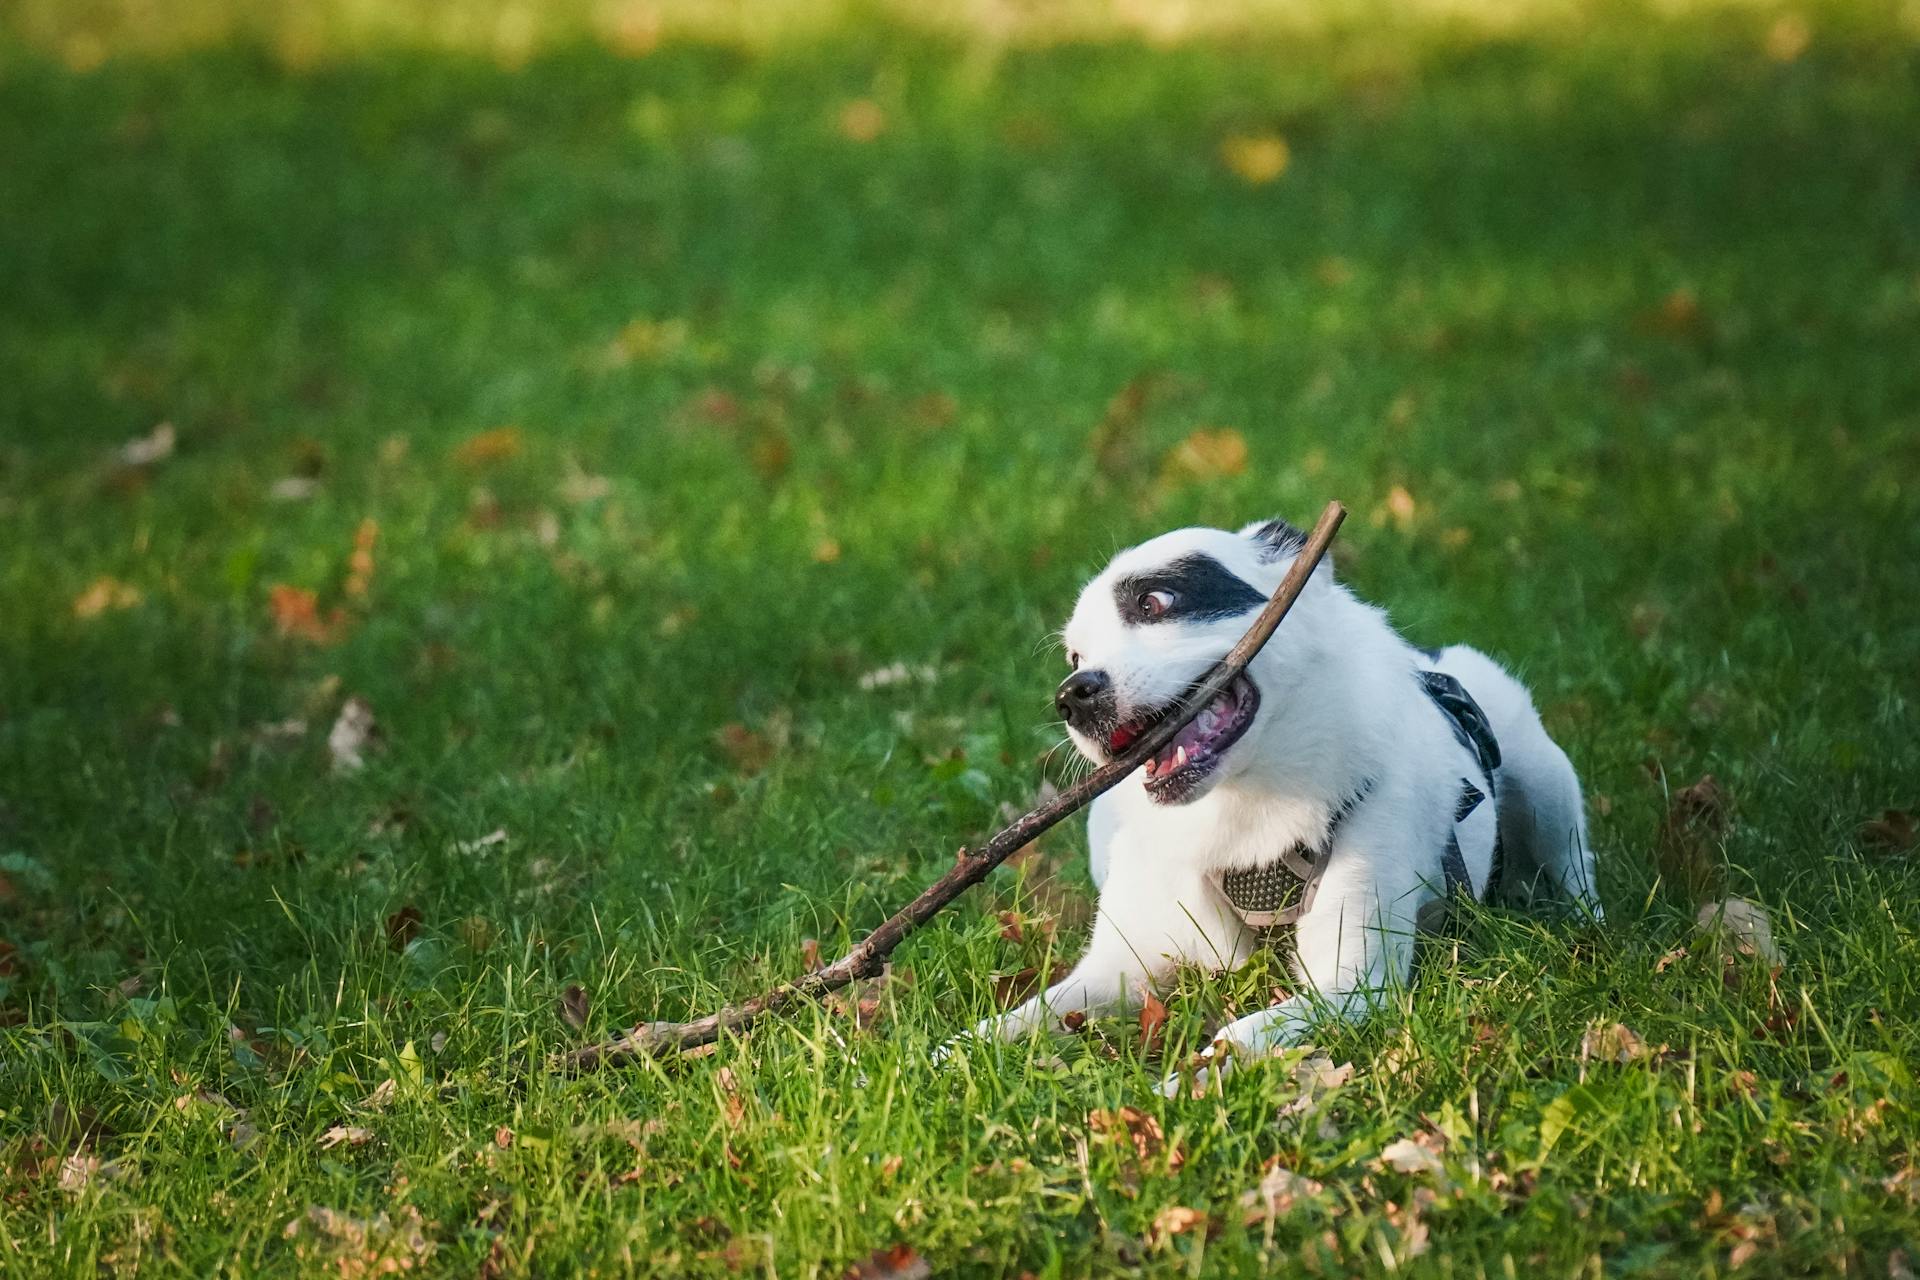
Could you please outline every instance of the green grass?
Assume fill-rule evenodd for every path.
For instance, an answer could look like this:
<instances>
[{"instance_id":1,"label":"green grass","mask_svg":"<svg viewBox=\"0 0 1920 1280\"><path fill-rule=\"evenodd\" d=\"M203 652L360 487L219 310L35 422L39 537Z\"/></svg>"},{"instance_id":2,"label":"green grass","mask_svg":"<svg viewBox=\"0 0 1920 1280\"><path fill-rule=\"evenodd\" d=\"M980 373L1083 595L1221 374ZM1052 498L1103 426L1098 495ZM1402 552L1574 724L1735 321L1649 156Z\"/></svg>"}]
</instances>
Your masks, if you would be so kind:
<instances>
[{"instance_id":1,"label":"green grass","mask_svg":"<svg viewBox=\"0 0 1920 1280\"><path fill-rule=\"evenodd\" d=\"M1912 24L1874 6L1654 13L1622 6L1500 31L1439 18L1143 43L1122 32L1007 42L853 18L765 43L669 38L645 58L556 37L501 65L496 50L364 42L289 66L257 26L157 49L35 4L0 66L0 1266L7 1275L356 1273L365 1256L307 1214L390 1215L386 1243L425 1274L832 1274L878 1247L907 1243L943 1274L1246 1274L1300 1264L1321 1274L1887 1274L1892 1251L1914 1257L1920 870L1855 834L1886 807L1914 808L1920 631L1920 51ZM1161 1057L1124 1020L929 1066L928 1048L992 1007L995 976L1073 956L1088 894L1077 826L905 944L871 1030L814 1010L693 1059L578 1080L542 1074L542 1056L635 1019L690 1016L798 971L807 937L832 954L919 888L1050 773L1051 633L1084 576L1117 547L1180 523L1311 516L1334 495L1357 511L1336 551L1343 575L1421 642L1470 641L1521 670L1588 783L1610 922L1604 930L1485 911L1433 946L1396 1014L1322 1038L1354 1077L1305 1112L1286 1063L1241 1072L1217 1098L1160 1102L1149 1085L1233 1006L1255 1006L1276 974L1185 981ZM1669 792L1711 771L1733 795L1724 885L1769 907L1785 964L1721 963L1655 857ZM350 693L373 706L385 741L358 773L329 770L326 731ZM1243 1226L1240 1200L1274 1159L1323 1188L1268 1225ZM1195 478L1168 458L1199 427L1240 433L1245 470ZM1088 1116L1128 1105L1153 1115L1183 1160L1142 1159ZM1278 180L1250 186L1221 161L1223 139L1272 134L1291 146ZM1663 1051L1623 1065L1580 1060L1584 1034L1618 1021ZM276 633L273 587L316 592L325 642ZM1447 1134L1439 1174L1379 1169L1380 1150L1415 1133ZM164 420L178 431L174 456L129 472L113 453ZM346 590L356 529L379 527L367 592ZM860 675L898 661L938 677L863 690ZM1153 1232L1170 1205L1208 1212L1215 1231ZM523 448L489 460L463 442L510 425ZM875 104L878 136L849 139L842 112ZM561 1017L569 984L591 997L585 1033ZM1005 940L1002 910L1062 920ZM305 501L269 497L285 476L315 480Z\"/></svg>"}]
</instances>

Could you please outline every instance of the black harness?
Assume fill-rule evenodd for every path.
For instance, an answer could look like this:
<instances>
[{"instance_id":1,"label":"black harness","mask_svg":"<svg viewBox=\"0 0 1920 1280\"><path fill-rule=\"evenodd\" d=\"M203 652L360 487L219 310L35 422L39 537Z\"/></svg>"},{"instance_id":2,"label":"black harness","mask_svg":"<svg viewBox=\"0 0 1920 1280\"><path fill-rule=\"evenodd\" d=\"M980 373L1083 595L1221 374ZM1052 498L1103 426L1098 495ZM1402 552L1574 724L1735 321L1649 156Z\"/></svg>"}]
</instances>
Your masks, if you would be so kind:
<instances>
[{"instance_id":1,"label":"black harness","mask_svg":"<svg viewBox=\"0 0 1920 1280\"><path fill-rule=\"evenodd\" d=\"M1211 882L1217 893L1251 931L1268 936L1293 926L1311 907L1340 825L1369 795L1374 785L1370 779L1334 811L1320 839L1312 843L1300 842L1283 851L1270 863L1212 873ZM1447 896L1473 889L1457 836L1456 825L1497 794L1495 774L1501 760L1498 744L1485 714L1456 678L1437 671L1423 670L1416 673L1423 690L1445 717L1457 740L1476 760L1486 790L1463 777L1454 817L1441 858ZM1491 894L1501 878L1503 855L1496 822L1492 862L1485 893Z\"/></svg>"}]
</instances>

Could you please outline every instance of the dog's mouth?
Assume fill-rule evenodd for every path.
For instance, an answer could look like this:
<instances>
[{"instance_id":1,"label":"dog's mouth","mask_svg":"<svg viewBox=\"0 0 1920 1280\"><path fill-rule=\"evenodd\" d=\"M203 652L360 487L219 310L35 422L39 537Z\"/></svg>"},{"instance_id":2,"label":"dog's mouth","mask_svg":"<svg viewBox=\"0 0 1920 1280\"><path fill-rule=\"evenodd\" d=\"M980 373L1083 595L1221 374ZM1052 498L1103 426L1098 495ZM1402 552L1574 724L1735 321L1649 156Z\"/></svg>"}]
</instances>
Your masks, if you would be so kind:
<instances>
[{"instance_id":1,"label":"dog's mouth","mask_svg":"<svg viewBox=\"0 0 1920 1280\"><path fill-rule=\"evenodd\" d=\"M1150 798L1162 803L1178 803L1190 798L1200 783L1217 768L1226 751L1242 736L1255 717L1260 701L1257 687L1243 674L1179 731L1171 743L1144 763L1145 786ZM1173 713L1187 695L1183 695L1160 708L1122 723L1109 734L1107 747L1116 756Z\"/></svg>"}]
</instances>

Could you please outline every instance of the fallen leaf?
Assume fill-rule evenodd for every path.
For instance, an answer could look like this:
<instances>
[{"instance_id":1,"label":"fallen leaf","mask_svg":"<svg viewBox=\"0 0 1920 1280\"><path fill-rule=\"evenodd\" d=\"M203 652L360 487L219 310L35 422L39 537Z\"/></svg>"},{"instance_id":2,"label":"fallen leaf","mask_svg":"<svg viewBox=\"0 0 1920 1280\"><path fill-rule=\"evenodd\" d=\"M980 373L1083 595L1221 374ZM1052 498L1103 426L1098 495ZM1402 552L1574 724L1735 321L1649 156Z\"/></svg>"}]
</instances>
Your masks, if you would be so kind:
<instances>
[{"instance_id":1,"label":"fallen leaf","mask_svg":"<svg viewBox=\"0 0 1920 1280\"><path fill-rule=\"evenodd\" d=\"M324 1271L352 1280L413 1270L433 1254L435 1246L427 1238L418 1208L410 1205L402 1207L394 1217L384 1211L370 1218L355 1217L330 1208L315 1205L287 1223L282 1236L290 1242L294 1256L307 1266L308 1275Z\"/></svg>"},{"instance_id":2,"label":"fallen leaf","mask_svg":"<svg viewBox=\"0 0 1920 1280\"><path fill-rule=\"evenodd\" d=\"M1742 897L1730 897L1702 905L1696 919L1696 924L1701 933L1731 944L1737 952L1758 957L1770 965L1780 965L1782 957L1774 942L1768 913L1760 905Z\"/></svg>"},{"instance_id":3,"label":"fallen leaf","mask_svg":"<svg viewBox=\"0 0 1920 1280\"><path fill-rule=\"evenodd\" d=\"M876 1250L866 1258L853 1264L843 1273L842 1280L927 1280L932 1274L929 1264L909 1245L899 1244L887 1249Z\"/></svg>"},{"instance_id":4,"label":"fallen leaf","mask_svg":"<svg viewBox=\"0 0 1920 1280\"><path fill-rule=\"evenodd\" d=\"M1201 428L1192 432L1169 452L1163 463L1163 471L1173 478L1197 481L1204 481L1239 475L1244 472L1248 464L1249 452L1245 439L1239 432L1230 428Z\"/></svg>"},{"instance_id":5,"label":"fallen leaf","mask_svg":"<svg viewBox=\"0 0 1920 1280\"><path fill-rule=\"evenodd\" d=\"M142 468L151 466L171 456L177 443L177 435L172 423L162 421L147 435L131 439L121 446L115 456L120 465L131 468Z\"/></svg>"},{"instance_id":6,"label":"fallen leaf","mask_svg":"<svg viewBox=\"0 0 1920 1280\"><path fill-rule=\"evenodd\" d=\"M512 1129L504 1125L497 1128L493 1136L493 1143L496 1148L503 1150L509 1149L512 1145L514 1140L514 1135Z\"/></svg>"},{"instance_id":7,"label":"fallen leaf","mask_svg":"<svg viewBox=\"0 0 1920 1280\"><path fill-rule=\"evenodd\" d=\"M312 498L320 488L320 481L313 476L294 475L284 477L273 483L268 490L269 499L276 502L301 502Z\"/></svg>"},{"instance_id":8,"label":"fallen leaf","mask_svg":"<svg viewBox=\"0 0 1920 1280\"><path fill-rule=\"evenodd\" d=\"M1171 1205L1161 1211L1154 1219L1149 1230L1148 1237L1150 1243L1158 1243L1177 1235L1199 1228L1204 1230L1209 1220L1203 1211L1180 1205Z\"/></svg>"},{"instance_id":9,"label":"fallen leaf","mask_svg":"<svg viewBox=\"0 0 1920 1280\"><path fill-rule=\"evenodd\" d=\"M72 606L73 616L83 620L92 619L108 611L118 611L131 608L142 602L142 593L137 587L109 576L99 577L73 599Z\"/></svg>"},{"instance_id":10,"label":"fallen leaf","mask_svg":"<svg viewBox=\"0 0 1920 1280\"><path fill-rule=\"evenodd\" d=\"M402 952L420 933L424 919L423 913L415 906L408 904L385 917L385 934L389 948L396 952Z\"/></svg>"},{"instance_id":11,"label":"fallen leaf","mask_svg":"<svg viewBox=\"0 0 1920 1280\"><path fill-rule=\"evenodd\" d=\"M1137 1159L1144 1164L1166 1149L1162 1127L1155 1117L1132 1106L1124 1106L1115 1110L1097 1109L1088 1112L1086 1118L1090 1132L1112 1139L1123 1139L1130 1144ZM1166 1166L1169 1171L1180 1169L1184 1163L1184 1153L1175 1147L1168 1151Z\"/></svg>"},{"instance_id":12,"label":"fallen leaf","mask_svg":"<svg viewBox=\"0 0 1920 1280\"><path fill-rule=\"evenodd\" d=\"M60 1190L72 1196L80 1196L97 1181L111 1180L125 1176L126 1167L117 1161L103 1161L93 1154L85 1151L71 1154L61 1159L57 1177L57 1184Z\"/></svg>"},{"instance_id":13,"label":"fallen leaf","mask_svg":"<svg viewBox=\"0 0 1920 1280\"><path fill-rule=\"evenodd\" d=\"M1427 1145L1413 1139L1402 1138L1383 1148L1377 1160L1384 1166L1405 1174L1438 1174L1444 1172L1444 1165L1438 1154Z\"/></svg>"},{"instance_id":14,"label":"fallen leaf","mask_svg":"<svg viewBox=\"0 0 1920 1280\"><path fill-rule=\"evenodd\" d=\"M1707 773L1695 784L1672 793L1656 846L1656 863L1663 879L1693 900L1698 901L1708 897L1724 879L1724 859L1720 845L1732 825L1732 797L1713 775Z\"/></svg>"},{"instance_id":15,"label":"fallen leaf","mask_svg":"<svg viewBox=\"0 0 1920 1280\"><path fill-rule=\"evenodd\" d=\"M1291 160L1291 150L1284 138L1273 132L1255 134L1236 134L1224 138L1220 144L1220 157L1227 168L1248 185L1259 186L1271 184L1285 172Z\"/></svg>"},{"instance_id":16,"label":"fallen leaf","mask_svg":"<svg viewBox=\"0 0 1920 1280\"><path fill-rule=\"evenodd\" d=\"M758 773L770 763L776 752L774 744L766 737L737 722L729 722L714 733L714 741L736 770L747 775Z\"/></svg>"},{"instance_id":17,"label":"fallen leaf","mask_svg":"<svg viewBox=\"0 0 1920 1280\"><path fill-rule=\"evenodd\" d=\"M1323 1190L1322 1183L1300 1175L1275 1160L1270 1160L1257 1187L1241 1194L1240 1205L1247 1210L1243 1225L1250 1226L1286 1215L1302 1200L1316 1198Z\"/></svg>"},{"instance_id":18,"label":"fallen leaf","mask_svg":"<svg viewBox=\"0 0 1920 1280\"><path fill-rule=\"evenodd\" d=\"M1583 1036L1579 1052L1581 1062L1592 1060L1624 1064L1646 1056L1647 1048L1643 1040L1636 1032L1620 1023L1609 1023L1589 1028Z\"/></svg>"},{"instance_id":19,"label":"fallen leaf","mask_svg":"<svg viewBox=\"0 0 1920 1280\"><path fill-rule=\"evenodd\" d=\"M1385 500L1384 507L1386 519L1397 529L1404 532L1412 528L1418 513L1417 502L1404 486L1397 484L1391 487Z\"/></svg>"},{"instance_id":20,"label":"fallen leaf","mask_svg":"<svg viewBox=\"0 0 1920 1280\"><path fill-rule=\"evenodd\" d=\"M863 144L875 141L887 128L887 119L884 110L871 99L861 98L849 102L843 106L839 114L838 123L841 134L852 141Z\"/></svg>"},{"instance_id":21,"label":"fallen leaf","mask_svg":"<svg viewBox=\"0 0 1920 1280\"><path fill-rule=\"evenodd\" d=\"M1165 1027L1168 1021L1168 1012L1166 1007L1152 990L1144 991L1138 1018L1138 1023L1142 1039L1141 1049L1142 1055L1151 1055L1159 1051Z\"/></svg>"},{"instance_id":22,"label":"fallen leaf","mask_svg":"<svg viewBox=\"0 0 1920 1280\"><path fill-rule=\"evenodd\" d=\"M343 1145L350 1146L363 1146L374 1137L372 1129L358 1126L333 1125L318 1140L318 1145L323 1149L332 1149Z\"/></svg>"},{"instance_id":23,"label":"fallen leaf","mask_svg":"<svg viewBox=\"0 0 1920 1280\"><path fill-rule=\"evenodd\" d=\"M813 937L803 938L801 945L801 951L803 971L810 974L818 971L823 965L819 941Z\"/></svg>"},{"instance_id":24,"label":"fallen leaf","mask_svg":"<svg viewBox=\"0 0 1920 1280\"><path fill-rule=\"evenodd\" d=\"M1778 17L1769 28L1764 42L1765 52L1772 61L1785 64L1797 60L1809 47L1813 33L1806 19L1799 14L1789 13Z\"/></svg>"},{"instance_id":25,"label":"fallen leaf","mask_svg":"<svg viewBox=\"0 0 1920 1280\"><path fill-rule=\"evenodd\" d=\"M359 1104L362 1108L380 1110L391 1104L397 1093L397 1083L392 1077L382 1080L366 1097L361 1099Z\"/></svg>"},{"instance_id":26,"label":"fallen leaf","mask_svg":"<svg viewBox=\"0 0 1920 1280\"><path fill-rule=\"evenodd\" d=\"M510 460L520 455L524 448L524 435L517 426L503 426L471 436L455 448L453 455L455 461L470 468L476 468Z\"/></svg>"},{"instance_id":27,"label":"fallen leaf","mask_svg":"<svg viewBox=\"0 0 1920 1280\"><path fill-rule=\"evenodd\" d=\"M505 844L510 837L504 828L497 828L489 833L471 840L455 842L453 848L456 853L470 857L481 855L488 849Z\"/></svg>"},{"instance_id":28,"label":"fallen leaf","mask_svg":"<svg viewBox=\"0 0 1920 1280\"><path fill-rule=\"evenodd\" d=\"M837 539L827 537L819 540L812 549L812 558L817 563L827 564L836 563L842 555L842 548Z\"/></svg>"},{"instance_id":29,"label":"fallen leaf","mask_svg":"<svg viewBox=\"0 0 1920 1280\"><path fill-rule=\"evenodd\" d=\"M1862 824L1858 831L1859 840L1866 847L1882 853L1901 853L1913 850L1920 841L1920 821L1913 812L1889 808L1883 811L1879 817Z\"/></svg>"},{"instance_id":30,"label":"fallen leaf","mask_svg":"<svg viewBox=\"0 0 1920 1280\"><path fill-rule=\"evenodd\" d=\"M576 1031L584 1030L587 1024L590 1008L589 998L585 990L577 984L571 984L565 988L560 1001L560 1010L563 1020Z\"/></svg>"},{"instance_id":31,"label":"fallen leaf","mask_svg":"<svg viewBox=\"0 0 1920 1280\"><path fill-rule=\"evenodd\" d=\"M604 499L612 493L612 482L607 476L590 474L573 467L563 479L558 489L559 495L564 501L574 505L584 505Z\"/></svg>"},{"instance_id":32,"label":"fallen leaf","mask_svg":"<svg viewBox=\"0 0 1920 1280\"><path fill-rule=\"evenodd\" d=\"M311 590L286 584L274 584L269 589L269 611L277 634L283 638L301 639L318 645L330 645L339 639L344 630L346 619L344 611L336 607L323 618L320 613L317 594Z\"/></svg>"},{"instance_id":33,"label":"fallen leaf","mask_svg":"<svg viewBox=\"0 0 1920 1280\"><path fill-rule=\"evenodd\" d=\"M365 753L372 747L377 727L373 710L366 700L358 695L347 698L328 734L328 748L334 773L355 772L365 766Z\"/></svg>"},{"instance_id":34,"label":"fallen leaf","mask_svg":"<svg viewBox=\"0 0 1920 1280\"><path fill-rule=\"evenodd\" d=\"M356 530L353 547L349 559L349 570L343 589L346 596L351 599L364 598L369 590L375 569L374 549L379 533L378 523L369 517L361 521Z\"/></svg>"}]
</instances>

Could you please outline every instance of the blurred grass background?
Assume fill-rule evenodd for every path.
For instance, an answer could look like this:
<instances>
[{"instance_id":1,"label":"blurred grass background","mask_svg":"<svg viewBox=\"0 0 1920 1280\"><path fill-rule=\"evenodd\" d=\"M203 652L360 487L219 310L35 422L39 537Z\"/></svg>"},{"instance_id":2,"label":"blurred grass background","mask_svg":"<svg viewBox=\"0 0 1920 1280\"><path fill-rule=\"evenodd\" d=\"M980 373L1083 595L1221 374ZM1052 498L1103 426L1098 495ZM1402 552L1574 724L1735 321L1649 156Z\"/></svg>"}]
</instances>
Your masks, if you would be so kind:
<instances>
[{"instance_id":1,"label":"blurred grass background","mask_svg":"<svg viewBox=\"0 0 1920 1280\"><path fill-rule=\"evenodd\" d=\"M246 1274L365 1263L367 1247L282 1234L312 1209L425 1216L379 1246L436 1271L834 1271L878 1245L908 1240L945 1272L1319 1268L1704 1272L1728 1266L1876 1269L1910 1239L1916 877L1891 809L1914 808L1920 441L1920 27L1911 4L663 6L15 3L0 16L0 1127L7 1150L0 1246L27 1273L125 1268ZM518 1077L573 1038L560 994L584 988L592 1033L741 996L868 926L1061 766L1047 714L1057 628L1081 580L1117 547L1181 523L1311 516L1330 495L1356 508L1336 560L1417 642L1471 641L1520 668L1589 784L1613 929L1596 934L1490 912L1391 1018L1328 1039L1362 1073L1315 1121L1294 1116L1291 1072L1251 1072L1216 1103L1154 1105L1185 1164L1136 1165L1087 1115L1143 1100L1165 1065L1123 1024L930 1072L925 1049L985 1010L1003 977L1077 950L1087 897L1076 832L963 908L907 948L857 1072L828 1048L847 1018L799 1019L699 1067L579 1083ZM1694 902L1675 880L1755 895L1775 913L1784 974L1731 983L1689 930ZM1238 1204L1276 1158L1329 1189L1267 1237ZM1437 1204L1372 1162L1392 1138L1445 1131L1449 1165ZM1196 978L1175 1002L1174 1049L1263 991L1259 972L1234 985ZM1705 839L1661 842L1671 792L1711 772L1732 799ZM1579 1054L1585 1031L1619 1019L1673 1053L1602 1071ZM381 725L363 770L335 772L326 737L350 695ZM1179 1205L1206 1210L1220 1233L1154 1231Z\"/></svg>"}]
</instances>

